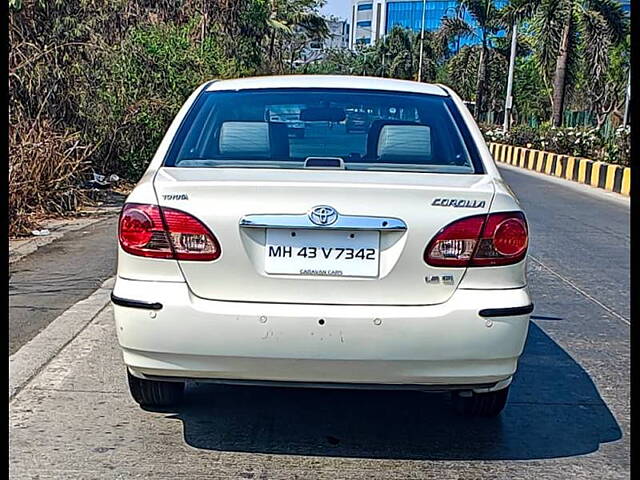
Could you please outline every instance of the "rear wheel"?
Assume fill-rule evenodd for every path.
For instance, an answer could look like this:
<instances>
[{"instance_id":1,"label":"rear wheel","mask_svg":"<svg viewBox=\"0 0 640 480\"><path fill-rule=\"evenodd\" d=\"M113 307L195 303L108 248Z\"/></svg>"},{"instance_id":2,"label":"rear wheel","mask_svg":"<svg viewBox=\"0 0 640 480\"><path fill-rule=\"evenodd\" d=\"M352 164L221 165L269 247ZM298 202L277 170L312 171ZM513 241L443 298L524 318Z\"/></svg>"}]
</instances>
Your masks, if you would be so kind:
<instances>
[{"instance_id":1,"label":"rear wheel","mask_svg":"<svg viewBox=\"0 0 640 480\"><path fill-rule=\"evenodd\" d=\"M177 405L183 400L185 386L184 382L170 382L142 379L135 377L128 370L127 373L130 392L134 400L141 406L154 407L163 407Z\"/></svg>"},{"instance_id":2,"label":"rear wheel","mask_svg":"<svg viewBox=\"0 0 640 480\"><path fill-rule=\"evenodd\" d=\"M476 393L472 391L469 396L469 392L453 392L452 397L454 408L458 414L466 416L473 416L494 417L500 414L504 408L506 404L509 391L509 387L491 392Z\"/></svg>"}]
</instances>

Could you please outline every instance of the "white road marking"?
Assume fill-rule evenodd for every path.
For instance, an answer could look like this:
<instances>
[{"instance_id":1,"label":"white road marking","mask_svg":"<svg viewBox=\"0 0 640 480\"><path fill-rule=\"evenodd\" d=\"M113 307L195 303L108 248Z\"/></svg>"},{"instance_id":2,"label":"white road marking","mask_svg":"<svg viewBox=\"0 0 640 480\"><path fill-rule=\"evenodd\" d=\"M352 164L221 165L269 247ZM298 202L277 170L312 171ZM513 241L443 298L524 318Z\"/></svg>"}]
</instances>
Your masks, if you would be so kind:
<instances>
[{"instance_id":1,"label":"white road marking","mask_svg":"<svg viewBox=\"0 0 640 480\"><path fill-rule=\"evenodd\" d=\"M547 266L538 259L531 255L528 257L534 262L550 273L555 276L585 297L595 303L608 312L612 315L619 319L629 326L630 326L630 320L618 313L614 310L601 302L583 290L570 280Z\"/></svg>"}]
</instances>

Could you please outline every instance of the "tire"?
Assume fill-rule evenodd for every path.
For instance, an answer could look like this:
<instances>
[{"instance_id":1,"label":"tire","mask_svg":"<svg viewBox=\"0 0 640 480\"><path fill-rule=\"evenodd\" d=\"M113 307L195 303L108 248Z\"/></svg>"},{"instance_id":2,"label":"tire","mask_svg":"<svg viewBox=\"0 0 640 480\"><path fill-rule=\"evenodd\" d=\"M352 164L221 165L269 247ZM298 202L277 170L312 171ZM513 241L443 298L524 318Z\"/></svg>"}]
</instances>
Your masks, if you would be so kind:
<instances>
[{"instance_id":1,"label":"tire","mask_svg":"<svg viewBox=\"0 0 640 480\"><path fill-rule=\"evenodd\" d=\"M494 417L500 414L506 405L509 391L509 387L492 392L480 393L472 393L471 396L461 396L459 392L452 392L453 405L456 412L461 415L466 416Z\"/></svg>"},{"instance_id":2,"label":"tire","mask_svg":"<svg viewBox=\"0 0 640 480\"><path fill-rule=\"evenodd\" d=\"M180 404L183 398L185 385L184 382L169 382L141 379L134 376L127 370L128 381L130 392L132 397L140 406L149 407L161 407L174 406Z\"/></svg>"}]
</instances>

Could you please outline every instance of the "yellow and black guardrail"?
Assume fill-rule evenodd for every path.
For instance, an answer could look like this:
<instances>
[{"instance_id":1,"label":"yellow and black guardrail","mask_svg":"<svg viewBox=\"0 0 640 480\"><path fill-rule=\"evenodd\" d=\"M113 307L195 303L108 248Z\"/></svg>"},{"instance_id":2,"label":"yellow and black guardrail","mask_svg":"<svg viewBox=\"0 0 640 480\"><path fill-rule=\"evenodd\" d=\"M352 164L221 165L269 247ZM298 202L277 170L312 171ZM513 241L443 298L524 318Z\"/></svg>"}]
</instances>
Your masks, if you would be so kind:
<instances>
[{"instance_id":1,"label":"yellow and black guardrail","mask_svg":"<svg viewBox=\"0 0 640 480\"><path fill-rule=\"evenodd\" d=\"M516 166L589 185L625 195L630 197L631 177L631 168L598 161L521 147L490 142L488 145L494 160Z\"/></svg>"}]
</instances>

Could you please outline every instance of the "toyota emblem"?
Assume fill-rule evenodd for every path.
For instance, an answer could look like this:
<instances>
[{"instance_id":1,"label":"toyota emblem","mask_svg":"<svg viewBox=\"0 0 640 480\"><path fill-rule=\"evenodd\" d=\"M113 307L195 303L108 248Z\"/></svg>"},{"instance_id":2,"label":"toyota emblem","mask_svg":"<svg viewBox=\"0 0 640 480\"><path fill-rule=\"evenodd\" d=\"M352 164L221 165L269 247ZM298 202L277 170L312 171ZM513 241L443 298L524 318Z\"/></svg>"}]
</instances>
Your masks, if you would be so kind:
<instances>
[{"instance_id":1,"label":"toyota emblem","mask_svg":"<svg viewBox=\"0 0 640 480\"><path fill-rule=\"evenodd\" d=\"M322 206L317 206L312 209L309 214L309 217L312 222L317 225L324 226L334 224L338 217L337 211L333 208L325 205L320 205Z\"/></svg>"}]
</instances>

